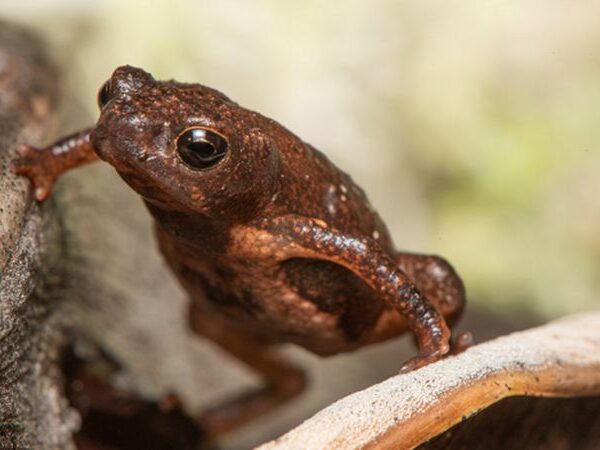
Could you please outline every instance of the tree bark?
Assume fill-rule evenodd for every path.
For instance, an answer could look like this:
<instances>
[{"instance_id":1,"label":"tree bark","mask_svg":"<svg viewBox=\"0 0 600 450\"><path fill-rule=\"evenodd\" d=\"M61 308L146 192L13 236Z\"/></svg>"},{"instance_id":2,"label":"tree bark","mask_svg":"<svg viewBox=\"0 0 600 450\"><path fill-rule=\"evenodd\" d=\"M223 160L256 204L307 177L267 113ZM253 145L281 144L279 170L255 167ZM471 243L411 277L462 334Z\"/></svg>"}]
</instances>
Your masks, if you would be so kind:
<instances>
[{"instance_id":1,"label":"tree bark","mask_svg":"<svg viewBox=\"0 0 600 450\"><path fill-rule=\"evenodd\" d=\"M30 199L28 182L9 173L8 162L14 157L18 143L41 143L47 136L55 104L57 84L57 75L45 57L43 45L36 38L20 29L3 23L0 27L0 302L0 448L72 448L72 431L78 427L78 417L69 407L62 394L62 383L58 364L59 352L63 339L59 316L52 304L57 298L51 294L56 291L56 282L61 279L61 248L59 244L60 226L53 213L51 203L41 208Z\"/></svg>"}]
</instances>

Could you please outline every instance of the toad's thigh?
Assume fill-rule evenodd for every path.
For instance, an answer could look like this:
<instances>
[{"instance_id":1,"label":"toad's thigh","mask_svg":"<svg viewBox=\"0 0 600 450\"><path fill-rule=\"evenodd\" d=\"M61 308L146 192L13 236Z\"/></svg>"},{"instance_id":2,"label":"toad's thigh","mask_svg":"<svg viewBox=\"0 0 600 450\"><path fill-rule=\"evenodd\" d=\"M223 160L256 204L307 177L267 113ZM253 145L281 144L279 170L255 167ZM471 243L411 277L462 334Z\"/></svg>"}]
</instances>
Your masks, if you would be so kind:
<instances>
[{"instance_id":1,"label":"toad's thigh","mask_svg":"<svg viewBox=\"0 0 600 450\"><path fill-rule=\"evenodd\" d=\"M453 268L445 259L434 255L425 255L410 253L397 253L396 259L400 267L426 297L446 319L450 326L457 321L460 316L465 305L465 289L462 281Z\"/></svg>"}]
</instances>

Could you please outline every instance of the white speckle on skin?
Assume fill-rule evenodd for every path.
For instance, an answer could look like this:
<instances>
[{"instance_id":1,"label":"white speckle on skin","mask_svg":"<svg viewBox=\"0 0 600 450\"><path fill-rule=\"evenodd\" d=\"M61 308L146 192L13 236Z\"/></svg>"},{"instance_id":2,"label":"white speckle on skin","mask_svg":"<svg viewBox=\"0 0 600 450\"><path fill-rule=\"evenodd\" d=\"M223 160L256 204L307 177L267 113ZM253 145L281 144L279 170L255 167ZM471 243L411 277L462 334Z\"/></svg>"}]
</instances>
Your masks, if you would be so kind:
<instances>
[{"instance_id":1,"label":"white speckle on skin","mask_svg":"<svg viewBox=\"0 0 600 450\"><path fill-rule=\"evenodd\" d=\"M437 279L441 279L443 278L448 274L441 267L437 265L433 265L430 270L431 276Z\"/></svg>"},{"instance_id":2,"label":"white speckle on skin","mask_svg":"<svg viewBox=\"0 0 600 450\"><path fill-rule=\"evenodd\" d=\"M305 174L304 176L305 180L307 180L311 177L310 176L309 174Z\"/></svg>"},{"instance_id":3,"label":"white speckle on skin","mask_svg":"<svg viewBox=\"0 0 600 450\"><path fill-rule=\"evenodd\" d=\"M344 202L348 199L347 198L345 195L341 195L340 198L341 201Z\"/></svg>"},{"instance_id":4,"label":"white speckle on skin","mask_svg":"<svg viewBox=\"0 0 600 450\"><path fill-rule=\"evenodd\" d=\"M337 212L337 205L338 199L336 190L336 186L330 184L325 194L324 201L324 205L326 206L328 213L332 215Z\"/></svg>"},{"instance_id":5,"label":"white speckle on skin","mask_svg":"<svg viewBox=\"0 0 600 450\"><path fill-rule=\"evenodd\" d=\"M345 185L344 184L340 184L340 189L344 194L347 193L347 189Z\"/></svg>"},{"instance_id":6,"label":"white speckle on skin","mask_svg":"<svg viewBox=\"0 0 600 450\"><path fill-rule=\"evenodd\" d=\"M372 234L372 237L377 240L378 238L379 240L380 235L378 231L376 230L374 230Z\"/></svg>"},{"instance_id":7,"label":"white speckle on skin","mask_svg":"<svg viewBox=\"0 0 600 450\"><path fill-rule=\"evenodd\" d=\"M203 198L203 194L201 190L196 186L194 186L191 188L191 192L190 197L193 201L197 201L202 199Z\"/></svg>"}]
</instances>

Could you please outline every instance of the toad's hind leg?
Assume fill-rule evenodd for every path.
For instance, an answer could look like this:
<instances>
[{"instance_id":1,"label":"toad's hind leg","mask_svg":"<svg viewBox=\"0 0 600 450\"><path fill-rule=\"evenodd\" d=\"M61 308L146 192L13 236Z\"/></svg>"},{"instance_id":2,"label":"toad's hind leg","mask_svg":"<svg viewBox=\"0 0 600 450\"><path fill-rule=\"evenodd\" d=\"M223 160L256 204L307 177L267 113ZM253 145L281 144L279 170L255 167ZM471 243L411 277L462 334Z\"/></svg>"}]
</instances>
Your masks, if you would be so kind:
<instances>
[{"instance_id":1,"label":"toad's hind leg","mask_svg":"<svg viewBox=\"0 0 600 450\"><path fill-rule=\"evenodd\" d=\"M451 325L459 319L465 305L465 289L462 281L453 268L446 260L438 256L409 253L397 253L396 259L402 271L408 275L418 288L446 319L447 323Z\"/></svg>"},{"instance_id":2,"label":"toad's hind leg","mask_svg":"<svg viewBox=\"0 0 600 450\"><path fill-rule=\"evenodd\" d=\"M450 327L459 320L466 303L464 284L451 265L444 259L438 256L399 252L396 256L396 260L402 270L415 284L419 289L444 317ZM452 353L458 353L473 344L471 333L464 332L457 335L452 345Z\"/></svg>"},{"instance_id":3,"label":"toad's hind leg","mask_svg":"<svg viewBox=\"0 0 600 450\"><path fill-rule=\"evenodd\" d=\"M208 438L216 437L246 423L298 395L303 391L306 381L304 373L298 368L276 355L271 346L246 333L231 329L216 317L202 314L192 314L192 327L195 332L213 341L222 349L239 360L264 377L266 383L263 387L243 393L201 413L199 422Z\"/></svg>"}]
</instances>

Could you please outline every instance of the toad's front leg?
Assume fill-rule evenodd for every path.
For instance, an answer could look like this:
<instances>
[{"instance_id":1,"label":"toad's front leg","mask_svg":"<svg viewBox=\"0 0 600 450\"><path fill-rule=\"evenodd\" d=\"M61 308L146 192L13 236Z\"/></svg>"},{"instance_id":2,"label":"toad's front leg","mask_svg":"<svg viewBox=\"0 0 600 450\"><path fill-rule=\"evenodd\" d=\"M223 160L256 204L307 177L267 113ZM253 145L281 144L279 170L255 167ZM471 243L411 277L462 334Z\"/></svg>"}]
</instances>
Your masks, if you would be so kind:
<instances>
[{"instance_id":1,"label":"toad's front leg","mask_svg":"<svg viewBox=\"0 0 600 450\"><path fill-rule=\"evenodd\" d=\"M326 260L341 265L357 275L403 316L407 319L409 326L416 336L420 349L420 355L410 360L402 367L402 371L409 371L440 359L449 351L450 332L444 319L436 309L423 295L398 266L397 261L381 249L377 242L369 238L350 236L330 227L322 220L293 215L287 215L279 218L261 220L256 224L257 230L243 228L234 233L234 243L242 248L251 248L253 253L264 255L277 261L281 261L291 258L310 258Z\"/></svg>"},{"instance_id":2,"label":"toad's front leg","mask_svg":"<svg viewBox=\"0 0 600 450\"><path fill-rule=\"evenodd\" d=\"M68 136L49 146L41 149L25 145L19 149L19 157L11 162L11 168L14 173L28 177L33 185L35 198L41 202L48 198L57 179L65 172L71 169L99 159L90 141L90 129L86 129Z\"/></svg>"}]
</instances>

